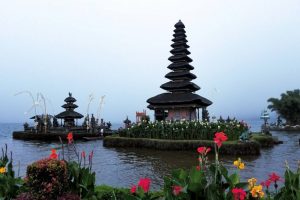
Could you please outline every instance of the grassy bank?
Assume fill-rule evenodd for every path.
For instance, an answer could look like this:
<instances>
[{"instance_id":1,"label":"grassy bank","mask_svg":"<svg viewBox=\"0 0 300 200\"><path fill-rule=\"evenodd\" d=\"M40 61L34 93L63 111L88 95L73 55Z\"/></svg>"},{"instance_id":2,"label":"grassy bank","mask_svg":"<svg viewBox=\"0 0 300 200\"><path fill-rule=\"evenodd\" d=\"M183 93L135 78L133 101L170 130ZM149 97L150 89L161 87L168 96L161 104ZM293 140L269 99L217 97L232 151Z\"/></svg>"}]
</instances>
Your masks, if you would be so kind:
<instances>
[{"instance_id":1,"label":"grassy bank","mask_svg":"<svg viewBox=\"0 0 300 200\"><path fill-rule=\"evenodd\" d=\"M251 142L252 141L258 142L261 146L262 147L272 147L277 144L279 144L282 142L280 141L279 141L277 137L269 136L271 135L266 135L258 133L253 133L250 138Z\"/></svg>"},{"instance_id":2,"label":"grassy bank","mask_svg":"<svg viewBox=\"0 0 300 200\"><path fill-rule=\"evenodd\" d=\"M108 147L123 147L144 148L148 148L160 150L193 150L200 146L204 146L214 148L214 142L210 140L166 140L160 139L138 138L130 138L113 136L109 136L104 138L103 142L103 146ZM243 143L236 141L228 141L223 143L223 147L220 151L221 154L232 155L260 155L260 144L254 141Z\"/></svg>"}]
</instances>

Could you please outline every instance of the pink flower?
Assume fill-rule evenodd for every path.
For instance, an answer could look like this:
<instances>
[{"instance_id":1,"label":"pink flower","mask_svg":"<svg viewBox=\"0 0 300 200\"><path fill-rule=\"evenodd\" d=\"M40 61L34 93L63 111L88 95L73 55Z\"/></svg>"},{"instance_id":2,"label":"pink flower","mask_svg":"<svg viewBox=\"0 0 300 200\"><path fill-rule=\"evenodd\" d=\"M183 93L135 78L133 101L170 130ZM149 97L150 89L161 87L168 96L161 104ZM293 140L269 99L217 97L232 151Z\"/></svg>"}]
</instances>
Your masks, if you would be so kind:
<instances>
[{"instance_id":1,"label":"pink flower","mask_svg":"<svg viewBox=\"0 0 300 200\"><path fill-rule=\"evenodd\" d=\"M243 189L239 188L234 188L233 190L232 188L233 197L234 195L234 200L245 200L246 196L246 193Z\"/></svg>"},{"instance_id":2,"label":"pink flower","mask_svg":"<svg viewBox=\"0 0 300 200\"><path fill-rule=\"evenodd\" d=\"M183 188L180 186L174 185L176 186L172 186L173 190L172 191L175 196L178 196L181 192Z\"/></svg>"},{"instance_id":3,"label":"pink flower","mask_svg":"<svg viewBox=\"0 0 300 200\"><path fill-rule=\"evenodd\" d=\"M142 188L144 192L148 192L150 187L151 180L148 178L141 178L139 181L138 186Z\"/></svg>"},{"instance_id":4,"label":"pink flower","mask_svg":"<svg viewBox=\"0 0 300 200\"><path fill-rule=\"evenodd\" d=\"M215 133L214 141L217 145L219 149L221 147L223 142L228 140L228 138L224 132L217 132L218 133Z\"/></svg>"},{"instance_id":5,"label":"pink flower","mask_svg":"<svg viewBox=\"0 0 300 200\"><path fill-rule=\"evenodd\" d=\"M130 190L131 195L132 194L136 193L137 186L135 185L133 185Z\"/></svg>"},{"instance_id":6,"label":"pink flower","mask_svg":"<svg viewBox=\"0 0 300 200\"><path fill-rule=\"evenodd\" d=\"M71 132L69 132L67 136L68 142L68 144L71 144L73 141L73 133Z\"/></svg>"},{"instance_id":7,"label":"pink flower","mask_svg":"<svg viewBox=\"0 0 300 200\"><path fill-rule=\"evenodd\" d=\"M201 155L205 155L212 150L211 149L210 147L206 148L208 147L198 147L197 149L198 153L203 154Z\"/></svg>"}]
</instances>

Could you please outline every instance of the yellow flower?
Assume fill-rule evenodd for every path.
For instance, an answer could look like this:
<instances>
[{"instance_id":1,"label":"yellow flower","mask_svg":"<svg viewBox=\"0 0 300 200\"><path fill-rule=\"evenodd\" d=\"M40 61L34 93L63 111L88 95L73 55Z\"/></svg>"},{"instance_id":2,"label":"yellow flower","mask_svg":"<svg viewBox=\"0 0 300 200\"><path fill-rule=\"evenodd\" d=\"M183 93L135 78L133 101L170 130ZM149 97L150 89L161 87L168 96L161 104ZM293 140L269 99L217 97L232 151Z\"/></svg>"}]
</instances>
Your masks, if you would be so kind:
<instances>
[{"instance_id":1,"label":"yellow flower","mask_svg":"<svg viewBox=\"0 0 300 200\"><path fill-rule=\"evenodd\" d=\"M262 190L262 185L257 185L259 186L254 186L251 191L251 193L252 197L257 198L257 197L262 198L264 196L264 192Z\"/></svg>"},{"instance_id":2,"label":"yellow flower","mask_svg":"<svg viewBox=\"0 0 300 200\"><path fill-rule=\"evenodd\" d=\"M0 170L1 175L2 174L6 172L6 168L5 167L1 167Z\"/></svg>"},{"instance_id":3,"label":"yellow flower","mask_svg":"<svg viewBox=\"0 0 300 200\"><path fill-rule=\"evenodd\" d=\"M239 163L241 164L237 167L242 170L242 169L246 168L245 167L244 163Z\"/></svg>"},{"instance_id":4,"label":"yellow flower","mask_svg":"<svg viewBox=\"0 0 300 200\"><path fill-rule=\"evenodd\" d=\"M248 187L250 191L255 185L257 181L255 178L250 178L252 179L248 179L248 185L249 183Z\"/></svg>"},{"instance_id":5,"label":"yellow flower","mask_svg":"<svg viewBox=\"0 0 300 200\"><path fill-rule=\"evenodd\" d=\"M242 162L240 158L237 159L239 160L234 161L233 165L234 163L234 167L235 166L239 169L241 170L245 168L245 166L243 162Z\"/></svg>"}]
</instances>

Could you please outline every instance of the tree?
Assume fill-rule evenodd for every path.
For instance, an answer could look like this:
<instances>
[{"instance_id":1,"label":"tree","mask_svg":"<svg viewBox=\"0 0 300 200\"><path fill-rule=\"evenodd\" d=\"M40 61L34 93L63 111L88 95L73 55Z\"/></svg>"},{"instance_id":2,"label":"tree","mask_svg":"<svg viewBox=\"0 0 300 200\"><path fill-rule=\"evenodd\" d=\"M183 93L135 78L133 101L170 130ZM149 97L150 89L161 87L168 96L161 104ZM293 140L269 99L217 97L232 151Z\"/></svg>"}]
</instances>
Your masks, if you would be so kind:
<instances>
[{"instance_id":1,"label":"tree","mask_svg":"<svg viewBox=\"0 0 300 200\"><path fill-rule=\"evenodd\" d=\"M267 107L273 111L274 111L278 113L278 115L285 119L287 124L291 125L295 125L300 124L300 89L296 89L292 91L287 91L286 93L282 93L280 99L274 98L269 98L267 102L272 103Z\"/></svg>"}]
</instances>

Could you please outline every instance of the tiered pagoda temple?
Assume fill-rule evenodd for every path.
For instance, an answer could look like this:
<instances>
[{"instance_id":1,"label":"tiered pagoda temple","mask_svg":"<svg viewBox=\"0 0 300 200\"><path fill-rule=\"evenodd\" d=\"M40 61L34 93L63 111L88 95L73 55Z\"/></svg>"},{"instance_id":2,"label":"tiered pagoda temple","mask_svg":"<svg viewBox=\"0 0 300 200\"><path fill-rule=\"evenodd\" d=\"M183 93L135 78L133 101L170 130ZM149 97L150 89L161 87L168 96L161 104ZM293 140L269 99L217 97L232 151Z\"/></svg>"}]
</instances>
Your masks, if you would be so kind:
<instances>
[{"instance_id":1,"label":"tiered pagoda temple","mask_svg":"<svg viewBox=\"0 0 300 200\"><path fill-rule=\"evenodd\" d=\"M167 67L172 71L165 75L166 78L170 79L170 81L161 85L161 88L167 91L166 93L163 93L148 99L147 102L149 103L148 108L154 110L155 114L155 120L179 120L183 119L188 120L199 120L199 108L206 109L206 107L212 104L211 101L195 93L200 87L192 82L191 81L197 77L189 71L195 68L189 64L193 60L188 56L190 53L187 49L190 47L187 44L185 28L184 24L179 20L179 22L175 24L173 43L170 47L174 48L170 51L172 55L169 59L172 63Z\"/></svg>"},{"instance_id":2,"label":"tiered pagoda temple","mask_svg":"<svg viewBox=\"0 0 300 200\"><path fill-rule=\"evenodd\" d=\"M62 107L66 109L65 111L60 113L57 116L56 114L56 118L63 119L64 119L64 126L69 127L74 127L75 125L75 119L79 119L83 117L84 116L79 113L74 111L74 109L78 107L74 102L76 102L76 99L71 95L73 94L69 93L69 97L67 97L64 101L66 102Z\"/></svg>"}]
</instances>

